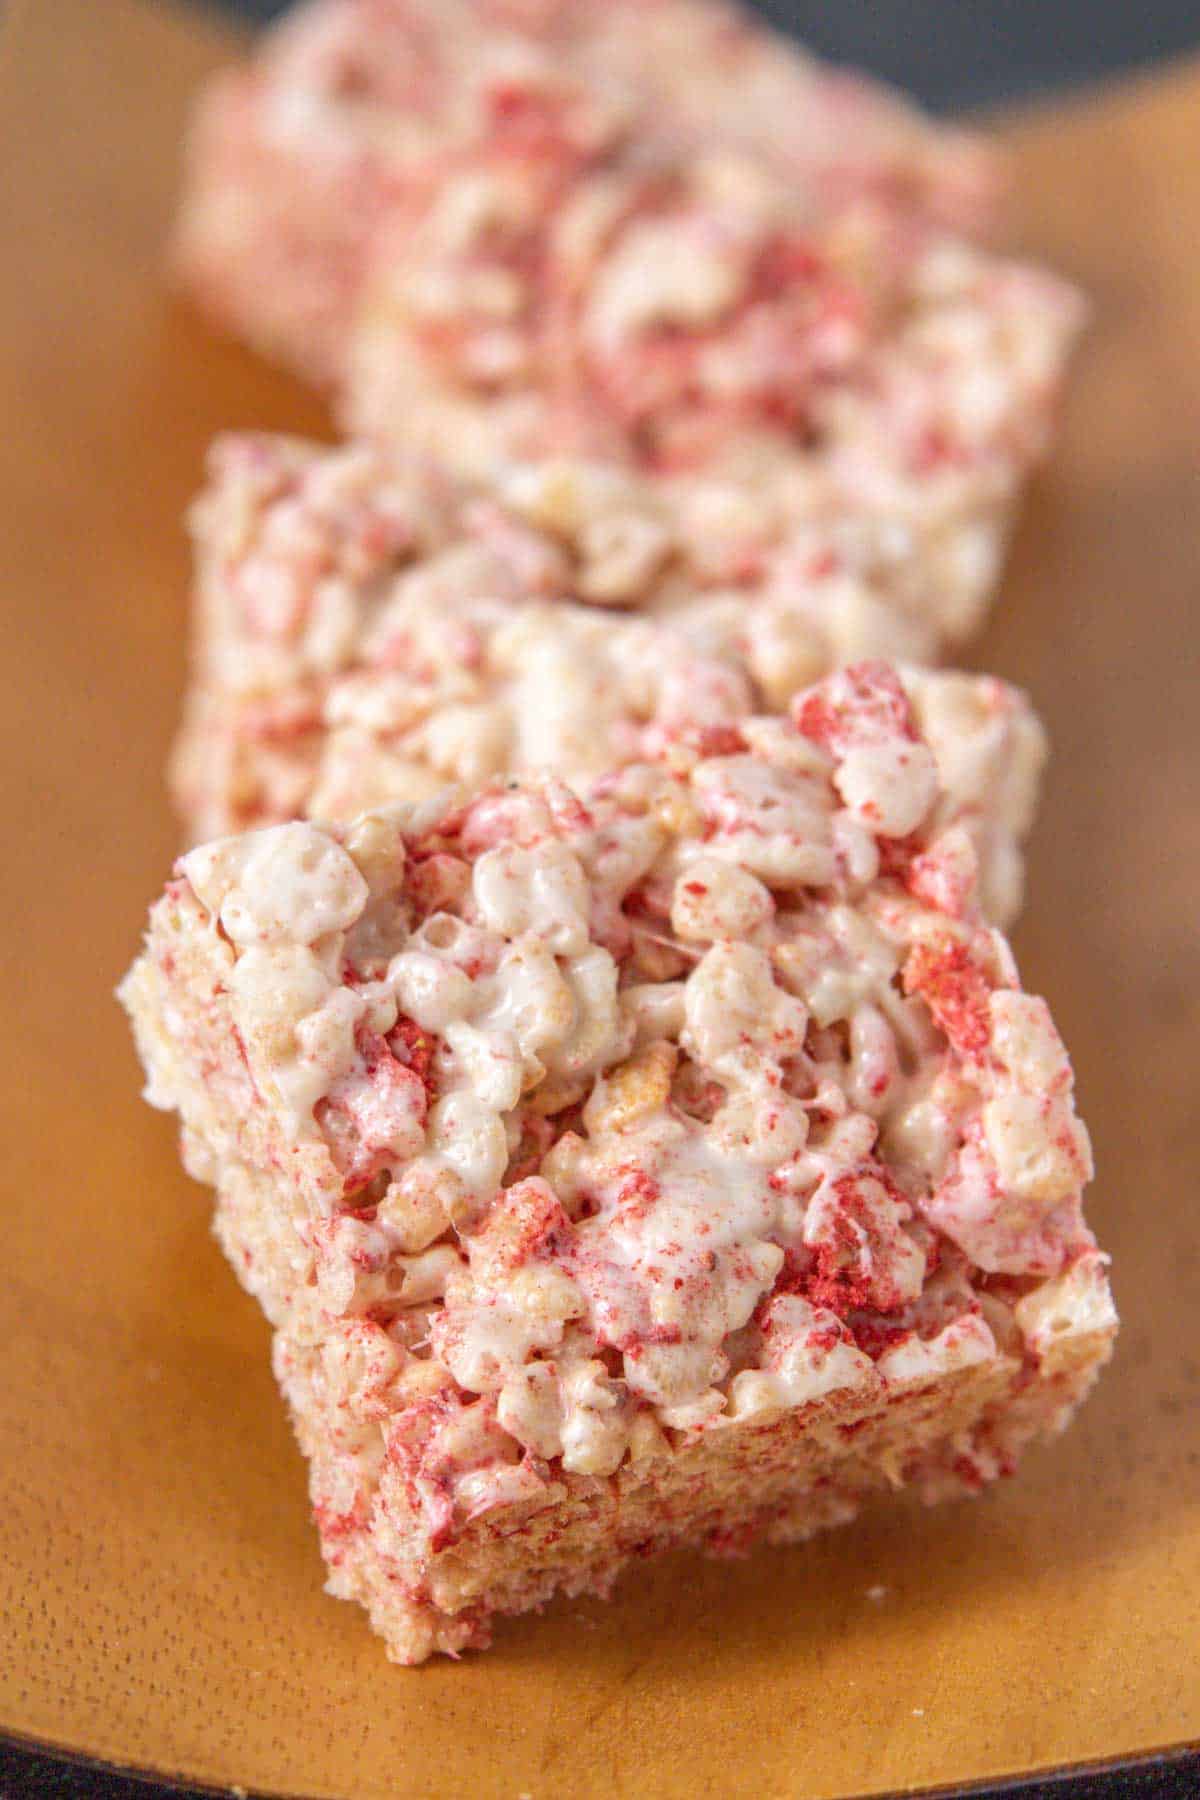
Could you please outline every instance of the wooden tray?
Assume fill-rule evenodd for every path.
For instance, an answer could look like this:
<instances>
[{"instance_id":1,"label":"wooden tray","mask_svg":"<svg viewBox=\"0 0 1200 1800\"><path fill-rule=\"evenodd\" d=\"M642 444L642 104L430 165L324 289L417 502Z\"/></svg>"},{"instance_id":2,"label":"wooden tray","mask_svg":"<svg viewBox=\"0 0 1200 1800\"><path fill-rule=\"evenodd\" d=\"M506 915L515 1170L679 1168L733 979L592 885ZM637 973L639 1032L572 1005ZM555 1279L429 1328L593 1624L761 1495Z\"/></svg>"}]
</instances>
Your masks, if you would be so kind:
<instances>
[{"instance_id":1,"label":"wooden tray","mask_svg":"<svg viewBox=\"0 0 1200 1800\"><path fill-rule=\"evenodd\" d=\"M1195 653L1200 571L1200 181L1197 68L1008 127L1020 174L1020 241L1084 281L1098 307L1062 452L1033 499L998 616L976 659L1031 687L1058 749L1032 856L1031 907L1018 939L1028 982L1050 995L1076 1062L1101 1169L1090 1212L1113 1261L1125 1326L1116 1362L1076 1429L1001 1493L933 1514L901 1507L808 1547L728 1567L681 1560L636 1574L609 1608L573 1603L501 1630L493 1654L407 1673L389 1667L358 1610L324 1598L303 1473L267 1369L267 1330L208 1237L206 1197L179 1173L170 1123L143 1108L126 1028L110 996L174 850L160 774L180 695L188 560L179 523L213 430L227 426L323 427L314 401L190 319L162 290L158 263L187 95L228 46L193 15L123 0L18 5L0 48L0 419L5 833L0 878L6 945L2 1050L5 1274L0 1309L0 1729L54 1745L210 1782L323 1796L832 1796L971 1779L1146 1751L1200 1736L1200 1406L1196 1181L1200 715Z\"/></svg>"}]
</instances>

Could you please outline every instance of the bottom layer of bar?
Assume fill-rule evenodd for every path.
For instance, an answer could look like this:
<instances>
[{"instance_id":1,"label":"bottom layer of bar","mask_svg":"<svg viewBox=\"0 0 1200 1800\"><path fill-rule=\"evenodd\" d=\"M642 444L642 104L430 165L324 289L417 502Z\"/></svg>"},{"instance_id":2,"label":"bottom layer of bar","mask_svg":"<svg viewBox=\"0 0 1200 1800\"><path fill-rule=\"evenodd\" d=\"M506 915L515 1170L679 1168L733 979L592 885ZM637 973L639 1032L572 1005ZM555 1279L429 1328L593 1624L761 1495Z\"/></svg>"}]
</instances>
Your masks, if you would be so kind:
<instances>
[{"instance_id":1,"label":"bottom layer of bar","mask_svg":"<svg viewBox=\"0 0 1200 1800\"><path fill-rule=\"evenodd\" d=\"M1058 1434L1092 1386L1110 1351L1117 1321L1098 1258L1031 1295L1037 1313L1020 1321L1029 1335L1010 1355L987 1346L987 1334L945 1332L883 1376L862 1358L861 1380L783 1412L772 1409L699 1432L662 1434L610 1477L573 1476L526 1458L508 1468L493 1505L483 1487L473 1516L458 1526L451 1467L465 1440L489 1425L447 1393L435 1393L389 1420L385 1433L363 1421L359 1435L347 1417L346 1391L330 1381L322 1349L281 1331L276 1337L275 1366L311 1469L310 1487L333 1595L362 1603L393 1660L405 1665L490 1644L492 1616L540 1610L554 1595L607 1597L627 1566L651 1555L688 1547L716 1556L743 1555L757 1543L790 1544L855 1518L865 1501L907 1487L929 1503L973 1494L1012 1469L1029 1442ZM839 1378L836 1350L808 1380Z\"/></svg>"}]
</instances>

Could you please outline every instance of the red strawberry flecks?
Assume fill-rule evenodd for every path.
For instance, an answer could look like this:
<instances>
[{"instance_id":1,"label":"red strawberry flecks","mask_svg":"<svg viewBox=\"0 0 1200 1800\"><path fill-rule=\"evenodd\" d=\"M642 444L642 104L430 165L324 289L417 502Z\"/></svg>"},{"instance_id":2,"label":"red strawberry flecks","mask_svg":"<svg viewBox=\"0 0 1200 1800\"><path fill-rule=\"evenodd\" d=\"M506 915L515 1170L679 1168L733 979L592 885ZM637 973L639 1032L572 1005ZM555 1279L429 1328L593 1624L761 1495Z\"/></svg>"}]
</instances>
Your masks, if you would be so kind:
<instances>
[{"instance_id":1,"label":"red strawberry flecks","mask_svg":"<svg viewBox=\"0 0 1200 1800\"><path fill-rule=\"evenodd\" d=\"M952 1463L953 1472L968 1490L973 1493L981 1492L986 1483L986 1475L974 1458L966 1454L957 1455Z\"/></svg>"},{"instance_id":2,"label":"red strawberry flecks","mask_svg":"<svg viewBox=\"0 0 1200 1800\"><path fill-rule=\"evenodd\" d=\"M645 1170L634 1167L623 1175L617 1194L617 1206L627 1215L643 1214L655 1205L661 1196L660 1184Z\"/></svg>"},{"instance_id":3,"label":"red strawberry flecks","mask_svg":"<svg viewBox=\"0 0 1200 1800\"><path fill-rule=\"evenodd\" d=\"M824 686L809 692L796 702L794 709L794 720L798 731L820 747L830 747L839 731L839 714L831 702Z\"/></svg>"},{"instance_id":4,"label":"red strawberry flecks","mask_svg":"<svg viewBox=\"0 0 1200 1800\"><path fill-rule=\"evenodd\" d=\"M884 1352L913 1335L910 1328L870 1313L855 1313L846 1321L857 1347L872 1360L877 1360Z\"/></svg>"},{"instance_id":5,"label":"red strawberry flecks","mask_svg":"<svg viewBox=\"0 0 1200 1800\"><path fill-rule=\"evenodd\" d=\"M919 738L909 697L894 670L880 661L864 661L842 670L796 699L793 706L793 718L798 730L816 744L838 755L853 745L877 738L898 736L915 743Z\"/></svg>"},{"instance_id":6,"label":"red strawberry flecks","mask_svg":"<svg viewBox=\"0 0 1200 1800\"><path fill-rule=\"evenodd\" d=\"M843 1318L851 1312L869 1307L872 1300L872 1282L861 1273L859 1264L844 1259L844 1252L851 1247L847 1241L840 1245L822 1246L818 1253L815 1272L807 1284L806 1295L812 1304L826 1308Z\"/></svg>"},{"instance_id":7,"label":"red strawberry flecks","mask_svg":"<svg viewBox=\"0 0 1200 1800\"><path fill-rule=\"evenodd\" d=\"M962 918L975 891L977 869L974 856L969 854L965 858L952 844L943 842L913 856L907 870L900 872L901 878L912 895L926 905L955 918Z\"/></svg>"},{"instance_id":8,"label":"red strawberry flecks","mask_svg":"<svg viewBox=\"0 0 1200 1800\"><path fill-rule=\"evenodd\" d=\"M827 1354L839 1345L847 1341L846 1332L831 1325L823 1328L816 1328L809 1333L805 1341L807 1350Z\"/></svg>"},{"instance_id":9,"label":"red strawberry flecks","mask_svg":"<svg viewBox=\"0 0 1200 1800\"><path fill-rule=\"evenodd\" d=\"M898 1312L912 1295L903 1291L897 1277L900 1252L909 1248L897 1223L897 1208L908 1209L886 1170L880 1165L844 1173L831 1184L819 1238L812 1246L814 1265L805 1289L807 1299L845 1319L851 1312L872 1312L885 1315Z\"/></svg>"},{"instance_id":10,"label":"red strawberry flecks","mask_svg":"<svg viewBox=\"0 0 1200 1800\"><path fill-rule=\"evenodd\" d=\"M913 946L901 975L905 992L922 996L937 1023L955 1049L964 1054L980 1056L986 1052L991 1038L990 996L993 984L971 955L968 945L949 937Z\"/></svg>"},{"instance_id":11,"label":"red strawberry flecks","mask_svg":"<svg viewBox=\"0 0 1200 1800\"><path fill-rule=\"evenodd\" d=\"M824 1358L839 1346L853 1343L852 1335L844 1322L826 1313L824 1318L816 1318L804 1336L804 1348L810 1353ZM770 1364L772 1343L779 1331L781 1320L777 1302L783 1294L803 1292L807 1279L796 1285L790 1284L784 1289L777 1284L771 1295L760 1301L754 1316L754 1322L762 1334L767 1350L766 1361ZM792 1323L784 1311L784 1336L791 1337Z\"/></svg>"},{"instance_id":12,"label":"red strawberry flecks","mask_svg":"<svg viewBox=\"0 0 1200 1800\"><path fill-rule=\"evenodd\" d=\"M704 758L737 755L747 750L746 740L740 729L732 723L715 723L686 729L679 734L684 740L690 740L697 753Z\"/></svg>"},{"instance_id":13,"label":"red strawberry flecks","mask_svg":"<svg viewBox=\"0 0 1200 1800\"><path fill-rule=\"evenodd\" d=\"M922 431L912 450L913 467L919 472L927 474L939 469L958 466L970 461L966 446L954 438L945 426L935 423L928 426Z\"/></svg>"},{"instance_id":14,"label":"red strawberry flecks","mask_svg":"<svg viewBox=\"0 0 1200 1800\"><path fill-rule=\"evenodd\" d=\"M411 900L416 918L423 919L433 912L453 909L459 905L470 884L470 867L465 861L444 851L434 851L410 854L404 877L407 898Z\"/></svg>"},{"instance_id":15,"label":"red strawberry flecks","mask_svg":"<svg viewBox=\"0 0 1200 1800\"><path fill-rule=\"evenodd\" d=\"M339 1512L319 1502L313 1505L313 1516L327 1555L330 1543L344 1539L365 1530L369 1522L369 1507L357 1502L349 1511Z\"/></svg>"},{"instance_id":16,"label":"red strawberry flecks","mask_svg":"<svg viewBox=\"0 0 1200 1800\"><path fill-rule=\"evenodd\" d=\"M638 1362L648 1347L679 1345L683 1340L682 1328L676 1324L649 1324L641 1326L619 1339L613 1338L609 1340L632 1363Z\"/></svg>"},{"instance_id":17,"label":"red strawberry flecks","mask_svg":"<svg viewBox=\"0 0 1200 1800\"><path fill-rule=\"evenodd\" d=\"M554 1190L543 1180L533 1176L506 1188L496 1200L484 1228L472 1242L472 1266L487 1271L488 1280L501 1281L530 1261L569 1257L574 1240L574 1228Z\"/></svg>"},{"instance_id":18,"label":"red strawberry flecks","mask_svg":"<svg viewBox=\"0 0 1200 1800\"><path fill-rule=\"evenodd\" d=\"M813 241L792 234L777 236L768 241L761 252L755 272L756 282L755 298L768 298L792 287L798 281L815 282L825 271L827 264Z\"/></svg>"},{"instance_id":19,"label":"red strawberry flecks","mask_svg":"<svg viewBox=\"0 0 1200 1800\"><path fill-rule=\"evenodd\" d=\"M352 1196L395 1161L416 1154L421 1144L429 1106L429 1089L416 1071L393 1053L388 1040L360 1026L355 1038L362 1069L336 1084L314 1110L335 1162L344 1179L346 1196Z\"/></svg>"},{"instance_id":20,"label":"red strawberry flecks","mask_svg":"<svg viewBox=\"0 0 1200 1800\"><path fill-rule=\"evenodd\" d=\"M914 833L896 840L882 835L877 841L880 876L895 878L909 885L913 859L919 852L921 845L920 834Z\"/></svg>"},{"instance_id":21,"label":"red strawberry flecks","mask_svg":"<svg viewBox=\"0 0 1200 1800\"><path fill-rule=\"evenodd\" d=\"M405 1434L393 1433L388 1440L387 1457L399 1476L405 1499L413 1514L422 1519L429 1536L430 1549L435 1553L445 1548L455 1536L453 1485L455 1470L451 1459L437 1455L435 1421L439 1416L443 1403L436 1402L411 1408L404 1420ZM425 1442L419 1441L418 1423L427 1425L430 1438Z\"/></svg>"},{"instance_id":22,"label":"red strawberry flecks","mask_svg":"<svg viewBox=\"0 0 1200 1800\"><path fill-rule=\"evenodd\" d=\"M774 1295L787 1294L805 1295L814 1264L812 1253L806 1249L789 1246L784 1250L784 1260L771 1293L761 1301L756 1316L757 1322L761 1325L765 1311Z\"/></svg>"},{"instance_id":23,"label":"red strawberry flecks","mask_svg":"<svg viewBox=\"0 0 1200 1800\"><path fill-rule=\"evenodd\" d=\"M495 135L495 146L498 154L539 161L549 160L566 164L579 153L571 140L569 115L563 99L542 93L516 80L497 81L486 95Z\"/></svg>"},{"instance_id":24,"label":"red strawberry flecks","mask_svg":"<svg viewBox=\"0 0 1200 1800\"><path fill-rule=\"evenodd\" d=\"M573 790L560 781L546 784L545 796L558 830L565 834L591 831L595 825L594 815Z\"/></svg>"},{"instance_id":25,"label":"red strawberry flecks","mask_svg":"<svg viewBox=\"0 0 1200 1800\"><path fill-rule=\"evenodd\" d=\"M406 1065L417 1077L425 1091L427 1106L437 1098L437 1077L433 1066L438 1046L438 1038L419 1027L411 1018L401 1016L387 1038L387 1045L397 1060Z\"/></svg>"}]
</instances>

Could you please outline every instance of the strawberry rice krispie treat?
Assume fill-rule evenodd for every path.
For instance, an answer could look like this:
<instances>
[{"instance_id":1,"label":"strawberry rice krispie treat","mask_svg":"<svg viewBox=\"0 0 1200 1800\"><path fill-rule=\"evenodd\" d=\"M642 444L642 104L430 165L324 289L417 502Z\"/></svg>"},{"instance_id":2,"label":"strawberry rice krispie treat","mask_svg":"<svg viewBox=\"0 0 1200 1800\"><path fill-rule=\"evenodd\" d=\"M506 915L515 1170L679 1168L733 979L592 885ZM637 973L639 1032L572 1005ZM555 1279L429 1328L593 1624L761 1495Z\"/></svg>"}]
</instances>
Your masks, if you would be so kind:
<instances>
[{"instance_id":1,"label":"strawberry rice krispie treat","mask_svg":"<svg viewBox=\"0 0 1200 1800\"><path fill-rule=\"evenodd\" d=\"M639 140L601 167L561 181L487 153L445 174L420 215L380 243L351 344L341 413L353 434L437 455L471 481L496 481L517 461L579 455L629 464L661 490L683 533L704 542L709 516L734 517L748 556L819 528L850 537L863 555L918 592L952 643L976 629L995 587L1018 496L1053 435L1067 360L1083 318L1078 293L1050 274L996 257L870 200L821 209L765 162L721 146L677 152Z\"/></svg>"},{"instance_id":2,"label":"strawberry rice krispie treat","mask_svg":"<svg viewBox=\"0 0 1200 1800\"><path fill-rule=\"evenodd\" d=\"M194 680L172 774L192 842L298 816L345 819L366 808L429 797L450 782L474 786L511 770L543 769L585 785L610 767L650 756L718 749L749 713L784 710L794 694L831 667L866 655L925 659L939 646L939 625L848 536L814 522L768 553L743 534L739 516L712 508L704 538L679 532L674 512L636 476L611 467L566 460L515 469L490 496L463 496L425 466L358 445L330 451L283 438L223 438L213 450L210 487L193 513L198 555ZM939 765L944 811L969 830L980 862L981 899L989 917L1004 924L1020 906L1023 837L1031 821L1044 753L1044 736L1023 695L995 679L912 669L903 678Z\"/></svg>"},{"instance_id":3,"label":"strawberry rice krispie treat","mask_svg":"<svg viewBox=\"0 0 1200 1800\"><path fill-rule=\"evenodd\" d=\"M479 155L536 173L551 184L595 163L633 133L725 142L767 159L815 200L835 205L862 195L897 212L974 229L987 217L997 181L993 155L967 134L934 125L879 84L823 66L747 13L715 0L311 0L265 36L245 66L222 74L206 89L196 116L175 251L179 274L217 319L312 380L337 382L379 232L400 226L450 168Z\"/></svg>"},{"instance_id":4,"label":"strawberry rice krispie treat","mask_svg":"<svg viewBox=\"0 0 1200 1800\"><path fill-rule=\"evenodd\" d=\"M149 1076L148 1099L181 1115L186 1166L217 1189L217 1230L236 1270L276 1325L276 1368L306 1453L331 1592L362 1601L397 1661L487 1644L492 1614L537 1608L556 1591L605 1593L628 1560L681 1544L727 1554L845 1520L875 1491L908 1484L929 1500L974 1491L1011 1469L1024 1444L1063 1427L1108 1354L1116 1325L1103 1262L1079 1209L1091 1151L1073 1107L1071 1067L1044 1002L1022 992L1009 948L980 912L972 838L946 816L947 797L903 684L885 665L860 664L800 694L785 717L743 716L719 741L674 742L577 792L543 775L324 826L298 821L211 843L182 857L123 990Z\"/></svg>"},{"instance_id":5,"label":"strawberry rice krispie treat","mask_svg":"<svg viewBox=\"0 0 1200 1800\"><path fill-rule=\"evenodd\" d=\"M1020 489L1051 437L1064 370L1083 310L1077 293L1051 275L988 255L952 228L986 187L986 157L965 138L930 126L877 89L829 72L743 16L708 0L534 0L533 5L450 0L319 0L270 36L249 67L219 80L201 110L176 255L194 290L246 335L331 387L347 433L436 458L462 480L489 489L509 478L514 462L597 457L642 475L698 563L732 537L743 572L770 554L855 564L933 625L939 642L958 644L977 626L992 596ZM904 654L898 644L866 643L861 653Z\"/></svg>"}]
</instances>

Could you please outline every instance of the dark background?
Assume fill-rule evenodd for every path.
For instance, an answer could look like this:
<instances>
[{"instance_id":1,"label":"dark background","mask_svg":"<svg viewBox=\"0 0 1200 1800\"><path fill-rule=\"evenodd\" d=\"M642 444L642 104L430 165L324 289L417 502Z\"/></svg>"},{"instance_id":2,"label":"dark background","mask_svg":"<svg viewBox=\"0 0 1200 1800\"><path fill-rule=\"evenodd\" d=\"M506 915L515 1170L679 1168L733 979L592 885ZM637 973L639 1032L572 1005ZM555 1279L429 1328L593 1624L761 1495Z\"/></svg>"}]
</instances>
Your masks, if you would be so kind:
<instances>
[{"instance_id":1,"label":"dark background","mask_svg":"<svg viewBox=\"0 0 1200 1800\"><path fill-rule=\"evenodd\" d=\"M812 48L834 59L859 64L903 86L936 111L981 106L1073 85L1200 46L1200 0L754 0L755 8L796 33ZM265 20L284 11L288 0L208 0L208 4L245 18Z\"/></svg>"}]
</instances>

